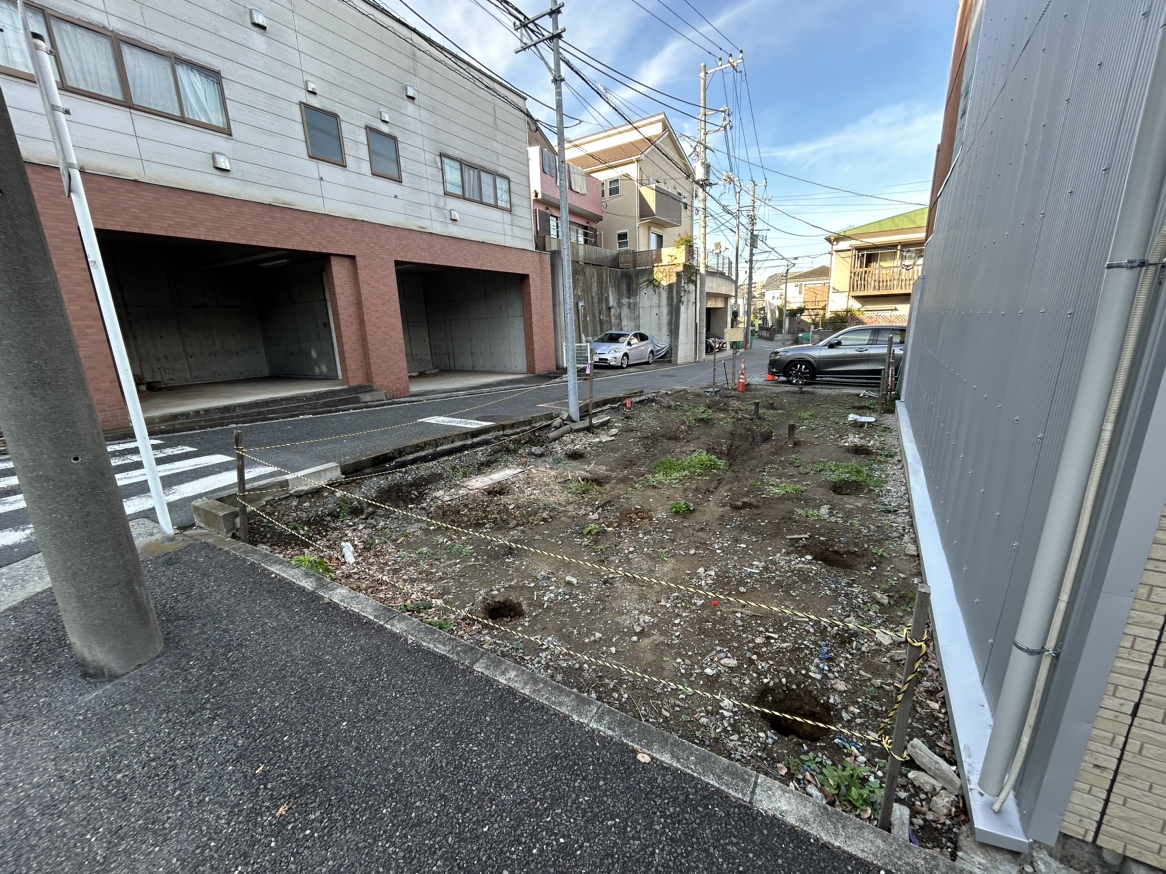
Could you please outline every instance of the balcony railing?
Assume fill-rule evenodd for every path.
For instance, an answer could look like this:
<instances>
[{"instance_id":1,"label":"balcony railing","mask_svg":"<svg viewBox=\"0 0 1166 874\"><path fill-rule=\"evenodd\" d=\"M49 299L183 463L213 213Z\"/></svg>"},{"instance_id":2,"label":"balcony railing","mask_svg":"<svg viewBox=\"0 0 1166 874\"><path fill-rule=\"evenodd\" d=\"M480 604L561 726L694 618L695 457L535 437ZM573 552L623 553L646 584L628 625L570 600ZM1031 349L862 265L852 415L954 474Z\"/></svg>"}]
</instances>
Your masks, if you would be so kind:
<instances>
[{"instance_id":1,"label":"balcony railing","mask_svg":"<svg viewBox=\"0 0 1166 874\"><path fill-rule=\"evenodd\" d=\"M850 295L904 293L910 292L914 283L921 274L922 262L909 267L903 266L883 266L851 269L850 278Z\"/></svg>"},{"instance_id":2,"label":"balcony railing","mask_svg":"<svg viewBox=\"0 0 1166 874\"><path fill-rule=\"evenodd\" d=\"M641 218L645 220L652 219L655 223L675 227L681 225L683 213L683 200L672 192L659 185L640 186L640 192L644 202Z\"/></svg>"}]
</instances>

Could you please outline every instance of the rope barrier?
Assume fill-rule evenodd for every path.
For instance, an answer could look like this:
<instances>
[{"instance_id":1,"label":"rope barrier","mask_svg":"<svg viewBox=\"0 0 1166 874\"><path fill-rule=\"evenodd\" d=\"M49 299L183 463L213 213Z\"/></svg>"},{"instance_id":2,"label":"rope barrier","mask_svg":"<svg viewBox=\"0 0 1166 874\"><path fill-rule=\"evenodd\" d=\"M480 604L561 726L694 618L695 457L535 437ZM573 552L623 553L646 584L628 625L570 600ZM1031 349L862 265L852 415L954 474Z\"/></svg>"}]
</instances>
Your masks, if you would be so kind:
<instances>
[{"instance_id":1,"label":"rope barrier","mask_svg":"<svg viewBox=\"0 0 1166 874\"><path fill-rule=\"evenodd\" d=\"M607 576L615 575L713 600L723 601L802 620L815 621L826 625L874 635L881 634L893 637L903 637L904 631L896 633L880 627L860 624L804 612L785 607L757 602L735 596L659 579L631 571L608 567L581 559L552 552L533 546L508 540L431 518L418 513L392 506L368 497L341 490L330 483L302 478L306 481L339 495L361 501L396 515L439 528L453 531L499 545L555 559L577 566L600 572ZM255 456L249 451L241 451L242 456L291 474L292 472Z\"/></svg>"},{"instance_id":2,"label":"rope barrier","mask_svg":"<svg viewBox=\"0 0 1166 874\"><path fill-rule=\"evenodd\" d=\"M608 659L599 659L573 650L561 644L515 630L450 604L435 596L427 599L434 606L454 614L578 660L615 670L625 675L662 686L684 695L699 696L709 700L726 703L758 713L841 734L852 738L881 746L891 755L891 738L881 732L873 733L820 722L793 714L775 710L727 696L717 694L646 673ZM248 508L281 529L298 538L321 553L330 555L344 562L343 553L316 541L280 522L258 508ZM390 586L396 587L395 583L376 570L362 564L353 566L368 572Z\"/></svg>"}]
</instances>

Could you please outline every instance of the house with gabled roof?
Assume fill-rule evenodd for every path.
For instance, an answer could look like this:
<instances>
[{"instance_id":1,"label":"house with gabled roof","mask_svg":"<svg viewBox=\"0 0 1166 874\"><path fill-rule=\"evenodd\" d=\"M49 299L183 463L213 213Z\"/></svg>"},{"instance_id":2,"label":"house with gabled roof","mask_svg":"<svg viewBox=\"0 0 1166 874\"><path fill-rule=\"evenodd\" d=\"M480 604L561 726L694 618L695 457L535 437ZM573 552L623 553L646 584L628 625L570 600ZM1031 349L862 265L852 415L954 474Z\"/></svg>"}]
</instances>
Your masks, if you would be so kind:
<instances>
[{"instance_id":1,"label":"house with gabled roof","mask_svg":"<svg viewBox=\"0 0 1166 874\"><path fill-rule=\"evenodd\" d=\"M839 311L849 308L861 309L865 314L905 323L910 306L912 288L922 270L928 208L919 209L860 225L826 237L831 247L831 269L829 311Z\"/></svg>"},{"instance_id":2,"label":"house with gabled roof","mask_svg":"<svg viewBox=\"0 0 1166 874\"><path fill-rule=\"evenodd\" d=\"M675 246L679 239L692 236L693 169L684 150L665 114L661 113L567 143L567 159L571 164L585 169L601 189L603 216L597 226L605 248L632 251L660 250Z\"/></svg>"}]
</instances>

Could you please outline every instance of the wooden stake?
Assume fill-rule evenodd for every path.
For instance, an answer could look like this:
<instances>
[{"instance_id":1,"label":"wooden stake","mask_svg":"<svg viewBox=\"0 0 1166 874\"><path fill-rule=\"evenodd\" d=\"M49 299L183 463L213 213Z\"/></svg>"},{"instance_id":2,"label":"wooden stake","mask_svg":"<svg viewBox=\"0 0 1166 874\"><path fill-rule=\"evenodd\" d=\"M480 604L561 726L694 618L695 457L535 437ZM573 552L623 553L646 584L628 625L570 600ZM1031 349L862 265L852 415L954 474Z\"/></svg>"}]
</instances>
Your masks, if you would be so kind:
<instances>
[{"instance_id":1,"label":"wooden stake","mask_svg":"<svg viewBox=\"0 0 1166 874\"><path fill-rule=\"evenodd\" d=\"M241 430L235 430L234 435L234 442L236 454L237 494L239 509L239 523L238 527L239 539L244 543L249 543L249 537L248 516L246 499L247 493L245 472L244 463L245 465L243 436Z\"/></svg>"}]
</instances>

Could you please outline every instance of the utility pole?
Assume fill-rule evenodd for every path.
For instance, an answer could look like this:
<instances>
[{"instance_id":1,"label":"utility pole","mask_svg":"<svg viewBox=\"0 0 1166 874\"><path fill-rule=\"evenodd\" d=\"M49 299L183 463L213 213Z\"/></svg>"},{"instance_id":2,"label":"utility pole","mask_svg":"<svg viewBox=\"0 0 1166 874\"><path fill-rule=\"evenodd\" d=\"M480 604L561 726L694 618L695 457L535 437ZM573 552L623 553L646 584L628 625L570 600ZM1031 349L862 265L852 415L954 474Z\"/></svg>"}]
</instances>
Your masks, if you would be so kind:
<instances>
[{"instance_id":1,"label":"utility pole","mask_svg":"<svg viewBox=\"0 0 1166 874\"><path fill-rule=\"evenodd\" d=\"M85 677L111 680L146 664L162 650L163 641L76 344L4 97L0 92L0 265L0 374L0 424L45 563L68 638Z\"/></svg>"},{"instance_id":2,"label":"utility pole","mask_svg":"<svg viewBox=\"0 0 1166 874\"><path fill-rule=\"evenodd\" d=\"M516 54L545 42L551 42L554 65L550 69L555 92L560 212L558 227L561 274L561 291L564 335L566 340L565 361L567 372L568 398L568 413L572 421L580 422L578 379L576 368L575 321L569 211L569 174L566 151L562 89L563 77L561 73L560 44L565 30L559 27L559 17L564 4L558 0L552 0L552 6L547 11L515 23L515 30L523 31L544 17L550 16L551 28L549 32L520 46Z\"/></svg>"},{"instance_id":3,"label":"utility pole","mask_svg":"<svg viewBox=\"0 0 1166 874\"><path fill-rule=\"evenodd\" d=\"M21 20L28 44L37 86L40 91L66 192L74 208L82 243L122 392L135 437L158 522L167 536L174 533L137 391L90 211L80 170L65 117L68 111L63 107L49 57L49 51L42 35L32 35L22 15Z\"/></svg>"},{"instance_id":4,"label":"utility pole","mask_svg":"<svg viewBox=\"0 0 1166 874\"><path fill-rule=\"evenodd\" d=\"M751 324L752 320L754 251L756 240L756 183L754 180L751 184L751 202L748 231L749 237L749 249L747 279L745 334L744 348L751 348Z\"/></svg>"},{"instance_id":5,"label":"utility pole","mask_svg":"<svg viewBox=\"0 0 1166 874\"><path fill-rule=\"evenodd\" d=\"M696 182L700 190L700 273L706 273L708 262L707 235L707 190L710 183L710 171L707 156L708 149L707 142L708 133L707 120L709 112L707 108L707 86L709 76L725 69L735 69L743 63L743 51L738 58L730 58L724 62L718 61L718 65L711 70L707 70L707 65L702 62L700 74L700 106L698 152L698 159L695 175ZM727 114L727 109L720 112Z\"/></svg>"}]
</instances>

